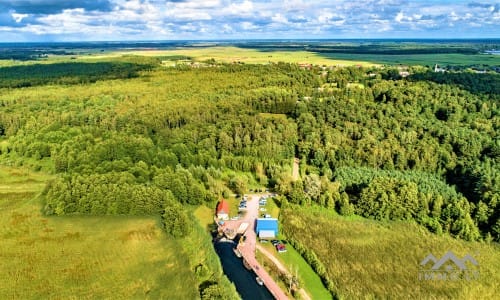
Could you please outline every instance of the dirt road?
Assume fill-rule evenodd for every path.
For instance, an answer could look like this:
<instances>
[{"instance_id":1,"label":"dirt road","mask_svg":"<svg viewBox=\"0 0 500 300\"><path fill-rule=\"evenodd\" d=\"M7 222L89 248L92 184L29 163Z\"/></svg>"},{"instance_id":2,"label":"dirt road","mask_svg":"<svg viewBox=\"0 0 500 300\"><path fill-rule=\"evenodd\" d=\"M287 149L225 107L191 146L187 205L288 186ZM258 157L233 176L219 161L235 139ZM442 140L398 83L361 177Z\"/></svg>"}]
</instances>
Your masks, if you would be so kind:
<instances>
[{"instance_id":1,"label":"dirt road","mask_svg":"<svg viewBox=\"0 0 500 300\"><path fill-rule=\"evenodd\" d=\"M298 180L300 175L299 170L299 164L300 160L298 158L294 158L292 174L292 177L294 181Z\"/></svg>"}]
</instances>

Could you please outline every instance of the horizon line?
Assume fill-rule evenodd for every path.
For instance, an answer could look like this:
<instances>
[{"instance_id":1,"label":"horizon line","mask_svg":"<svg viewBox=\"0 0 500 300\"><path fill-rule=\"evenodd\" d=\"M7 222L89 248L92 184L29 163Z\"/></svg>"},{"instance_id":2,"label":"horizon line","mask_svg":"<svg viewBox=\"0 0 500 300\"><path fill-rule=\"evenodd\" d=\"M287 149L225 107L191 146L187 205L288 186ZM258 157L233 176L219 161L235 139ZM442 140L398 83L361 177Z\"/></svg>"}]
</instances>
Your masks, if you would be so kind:
<instances>
[{"instance_id":1,"label":"horizon line","mask_svg":"<svg viewBox=\"0 0 500 300\"><path fill-rule=\"evenodd\" d=\"M0 41L0 44L32 44L55 43L154 43L177 42L220 42L243 41L280 41L284 42L289 41L489 41L496 40L500 41L500 37L480 37L476 38L468 37L456 37L452 38L448 37L421 37L407 38L403 37L399 38L381 38L377 37L373 38L360 38L355 37L351 38L219 38L197 39L146 39L130 40L126 39L122 40L70 40L66 41L62 40L46 41Z\"/></svg>"}]
</instances>

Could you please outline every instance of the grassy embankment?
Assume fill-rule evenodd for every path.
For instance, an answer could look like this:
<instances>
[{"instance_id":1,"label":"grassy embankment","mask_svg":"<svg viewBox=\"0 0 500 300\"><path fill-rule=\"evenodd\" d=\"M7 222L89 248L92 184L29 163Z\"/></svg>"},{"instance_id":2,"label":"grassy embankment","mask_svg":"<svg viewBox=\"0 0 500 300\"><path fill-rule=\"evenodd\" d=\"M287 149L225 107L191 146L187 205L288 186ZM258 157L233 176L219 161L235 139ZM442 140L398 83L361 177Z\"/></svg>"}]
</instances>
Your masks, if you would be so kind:
<instances>
[{"instance_id":1,"label":"grassy embankment","mask_svg":"<svg viewBox=\"0 0 500 300\"><path fill-rule=\"evenodd\" d=\"M210 239L203 233L196 231L186 239L176 241L165 235L158 224L158 218L149 217L110 216L102 217L86 216L46 217L40 214L40 203L37 196L51 176L18 168L0 167L0 299L59 298L146 298L195 299L198 295L197 283L204 278L197 277L194 272L194 265L203 264L220 274L221 270L215 255L211 248L205 248ZM201 274L201 277L211 278L212 274ZM182 248L181 244L190 246Z\"/></svg>"},{"instance_id":2,"label":"grassy embankment","mask_svg":"<svg viewBox=\"0 0 500 300\"><path fill-rule=\"evenodd\" d=\"M472 299L496 299L500 293L498 285L500 281L500 249L497 244L491 245L475 242L467 242L446 236L433 235L415 224L400 222L382 223L355 217L347 218L339 216L334 212L319 208L301 208L295 207L282 210L282 223L286 234L314 252L325 267L328 275L331 279L339 296L346 299L373 298L407 298L424 299L447 298ZM424 281L418 279L420 262L431 252L439 259L449 250L453 251L460 259L468 253L479 262L480 276L479 280L439 281Z\"/></svg>"}]
</instances>

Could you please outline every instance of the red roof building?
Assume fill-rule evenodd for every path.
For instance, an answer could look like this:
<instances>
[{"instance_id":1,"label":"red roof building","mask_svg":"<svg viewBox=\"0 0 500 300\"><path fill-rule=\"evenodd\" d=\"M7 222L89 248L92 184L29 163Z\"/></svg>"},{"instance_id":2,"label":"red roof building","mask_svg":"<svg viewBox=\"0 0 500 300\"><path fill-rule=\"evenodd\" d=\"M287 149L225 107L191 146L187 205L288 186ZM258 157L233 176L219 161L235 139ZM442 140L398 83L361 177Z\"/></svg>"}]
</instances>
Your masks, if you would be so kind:
<instances>
[{"instance_id":1,"label":"red roof building","mask_svg":"<svg viewBox=\"0 0 500 300\"><path fill-rule=\"evenodd\" d=\"M218 204L216 210L217 219L218 218L223 220L227 220L229 217L229 204L226 200L222 199Z\"/></svg>"}]
</instances>

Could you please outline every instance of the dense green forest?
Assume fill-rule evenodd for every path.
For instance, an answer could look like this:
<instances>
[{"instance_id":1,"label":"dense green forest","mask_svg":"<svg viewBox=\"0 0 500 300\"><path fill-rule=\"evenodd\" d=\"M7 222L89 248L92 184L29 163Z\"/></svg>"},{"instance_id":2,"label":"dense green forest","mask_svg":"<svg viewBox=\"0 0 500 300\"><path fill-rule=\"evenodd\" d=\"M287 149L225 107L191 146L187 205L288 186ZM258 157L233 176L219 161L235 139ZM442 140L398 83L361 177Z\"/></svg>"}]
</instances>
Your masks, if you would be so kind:
<instances>
[{"instance_id":1,"label":"dense green forest","mask_svg":"<svg viewBox=\"0 0 500 300\"><path fill-rule=\"evenodd\" d=\"M189 219L183 215L183 205L213 204L219 197L230 192L244 193L252 183L274 188L290 202L305 205L316 203L347 215L354 214L379 220L412 220L434 232L469 240L500 240L500 156L498 75L467 73L447 74L419 73L405 79L397 76L395 69L368 69L348 67L326 71L318 66L307 70L293 64L246 65L208 64L201 69L180 64L175 67L162 67L159 60L124 57L110 62L84 63L75 62L60 64L1 68L2 84L0 91L0 155L3 164L25 165L59 174L45 189L44 213L60 215L73 214L167 214L173 205L180 214L176 224L165 224L168 231L177 236L189 234ZM292 181L291 164L294 156L301 160L301 180Z\"/></svg>"},{"instance_id":2,"label":"dense green forest","mask_svg":"<svg viewBox=\"0 0 500 300\"><path fill-rule=\"evenodd\" d=\"M356 215L380 221L400 220L413 223L438 235L447 235L466 240L500 241L500 198L499 75L468 72L435 73L423 68L411 68L412 76L401 78L398 68L322 67L302 68L295 64L281 63L263 65L223 64L212 60L198 66L181 61L168 68L161 63L162 58L126 56L107 59L21 65L0 68L0 164L27 167L55 175L42 192L44 215L159 215L166 232L174 238L188 237L196 234L197 226L193 223L192 208L204 204L213 208L220 197L235 193L245 193L252 187L265 186L279 193L278 202L304 206L318 205L345 216ZM199 292L202 298L231 295L227 281L201 284ZM291 177L294 158L300 158L300 179Z\"/></svg>"}]
</instances>

